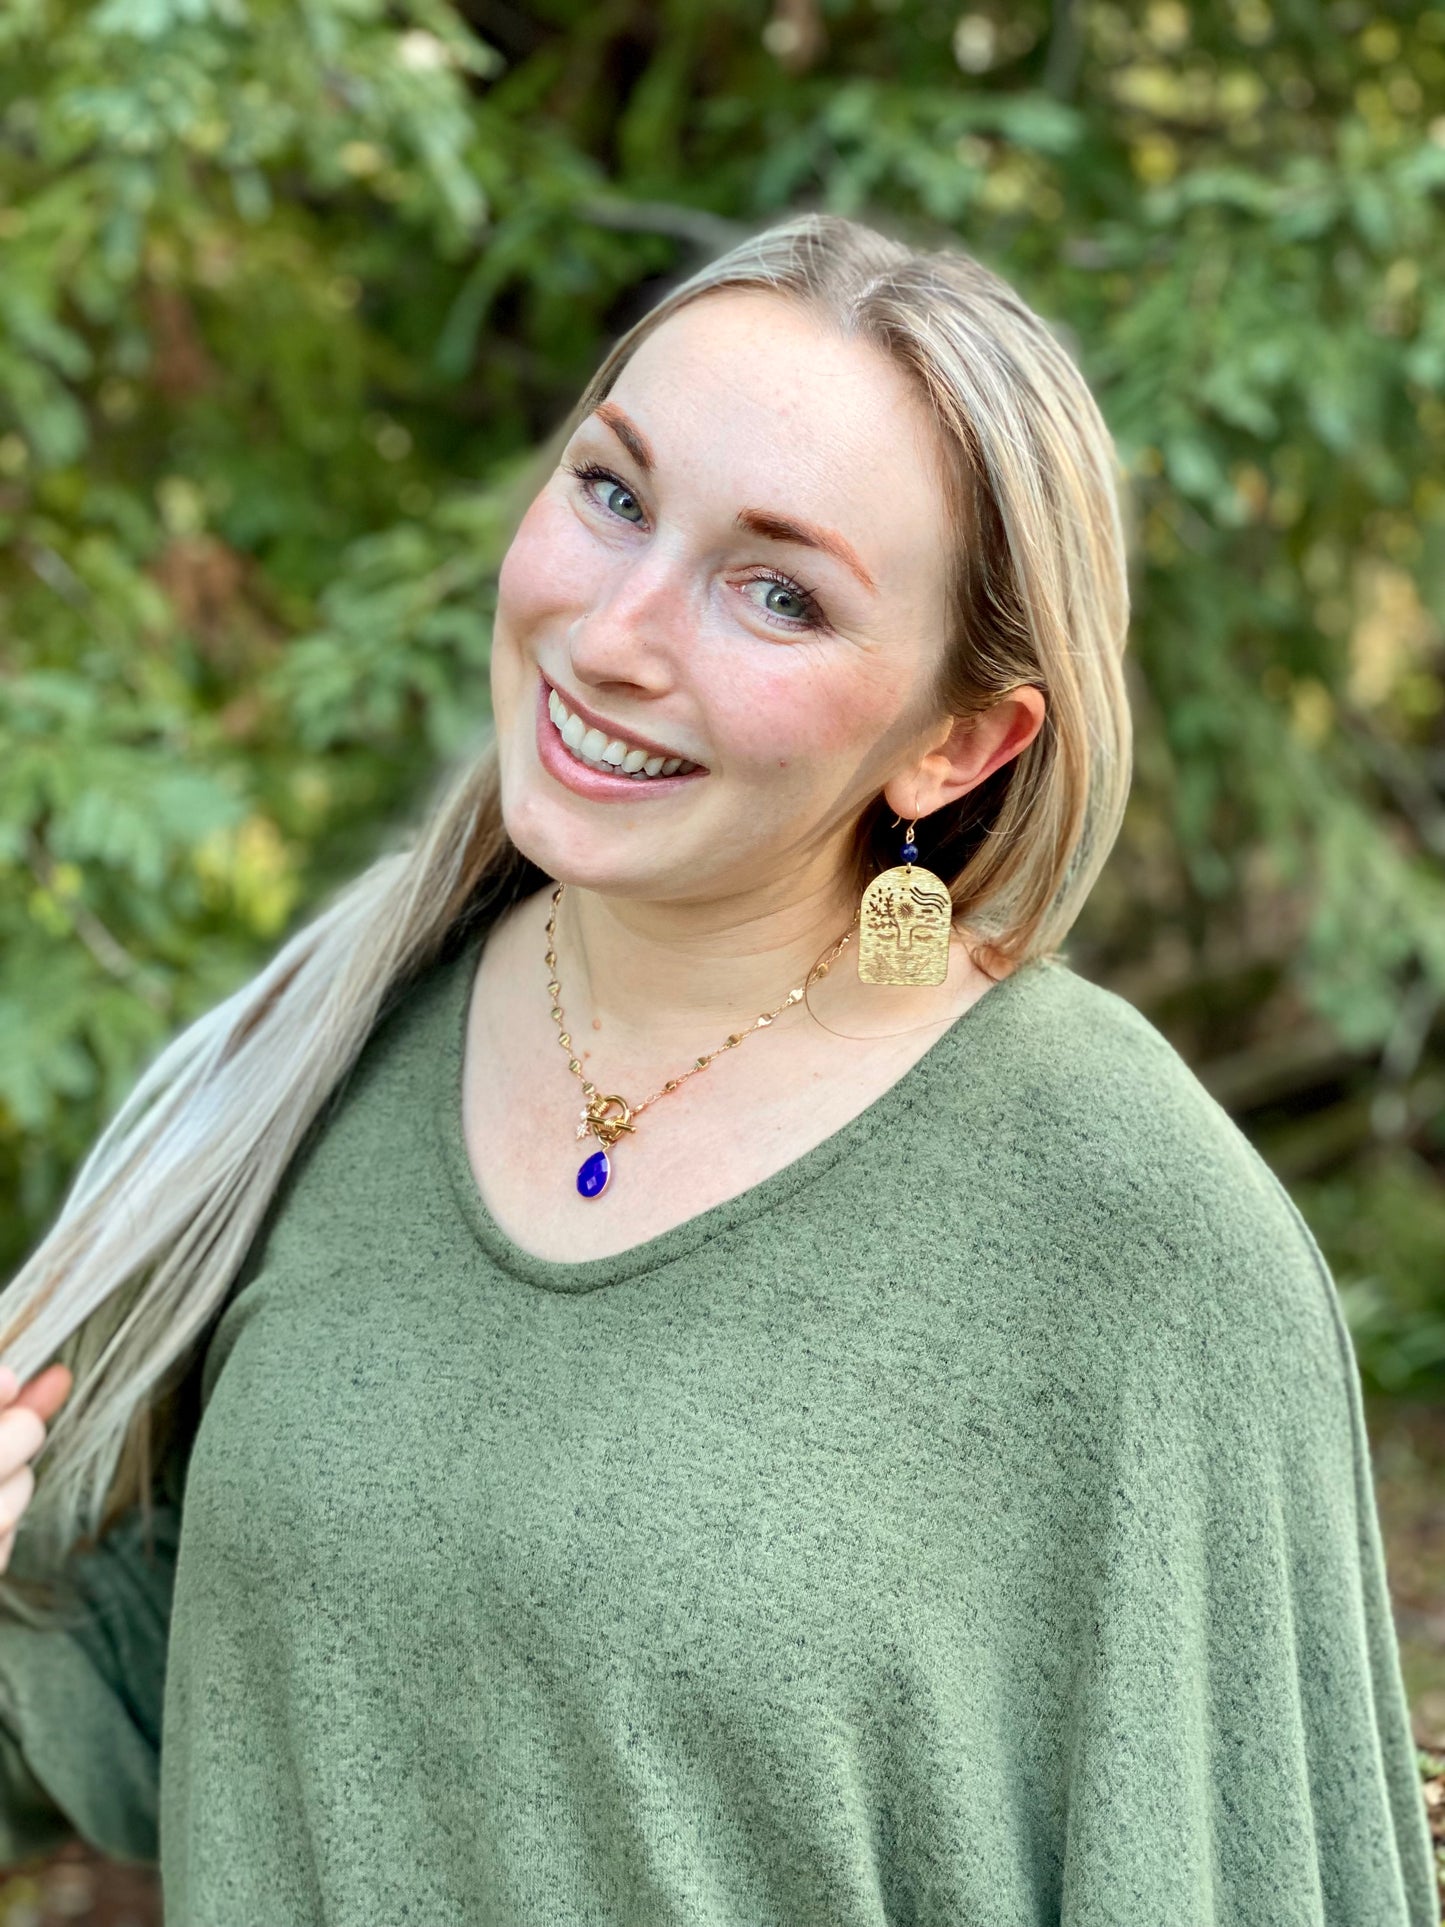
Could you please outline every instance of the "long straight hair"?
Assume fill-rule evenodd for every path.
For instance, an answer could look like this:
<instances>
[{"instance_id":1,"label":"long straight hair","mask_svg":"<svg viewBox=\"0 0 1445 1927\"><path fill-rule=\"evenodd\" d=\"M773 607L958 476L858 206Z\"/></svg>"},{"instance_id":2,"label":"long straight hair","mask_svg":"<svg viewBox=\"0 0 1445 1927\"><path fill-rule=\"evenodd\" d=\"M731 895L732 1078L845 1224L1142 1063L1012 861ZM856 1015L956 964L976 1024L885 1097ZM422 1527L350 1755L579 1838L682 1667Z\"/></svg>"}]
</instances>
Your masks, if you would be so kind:
<instances>
[{"instance_id":1,"label":"long straight hair","mask_svg":"<svg viewBox=\"0 0 1445 1927\"><path fill-rule=\"evenodd\" d=\"M149 1531L157 1451L179 1425L181 1387L220 1314L291 1161L346 1079L380 1018L462 933L550 881L512 842L502 817L495 738L488 723L465 755L439 773L417 829L329 899L253 979L174 1038L148 1066L82 1163L53 1226L0 1295L0 1357L24 1379L59 1357L75 1380L36 1460L36 1484L16 1548L32 1530L48 1548L27 1577L16 1567L0 1581L0 1607L37 1626L64 1612L60 1567L138 1506ZM762 288L804 305L824 325L876 347L912 378L935 420L953 541L947 632L929 714L971 717L1028 683L1045 692L1046 716L1032 743L968 794L919 823L919 859L944 879L981 969L1057 954L1115 840L1131 782L1132 735L1123 664L1130 606L1119 463L1102 415L1061 337L997 274L961 250L926 251L841 216L809 213L768 226L677 284L617 340L528 477L543 475L580 422L605 398L638 345L677 310L717 289ZM897 859L881 794L859 817L851 851L856 888Z\"/></svg>"}]
</instances>

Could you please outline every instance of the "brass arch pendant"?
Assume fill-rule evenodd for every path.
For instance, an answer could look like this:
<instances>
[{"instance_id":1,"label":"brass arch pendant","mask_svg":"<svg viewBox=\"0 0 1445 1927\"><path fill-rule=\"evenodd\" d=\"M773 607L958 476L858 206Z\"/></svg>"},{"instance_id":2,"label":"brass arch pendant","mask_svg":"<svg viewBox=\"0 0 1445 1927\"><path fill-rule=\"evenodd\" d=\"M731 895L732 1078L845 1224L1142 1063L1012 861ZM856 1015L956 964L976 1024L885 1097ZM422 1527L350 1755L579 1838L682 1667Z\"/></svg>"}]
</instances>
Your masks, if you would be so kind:
<instances>
[{"instance_id":1,"label":"brass arch pendant","mask_svg":"<svg viewBox=\"0 0 1445 1927\"><path fill-rule=\"evenodd\" d=\"M910 839L904 847L905 862L879 873L867 886L861 899L858 947L858 968L861 981L878 984L939 985L946 981L949 963L953 908L950 892L941 879L909 858L915 847Z\"/></svg>"}]
</instances>

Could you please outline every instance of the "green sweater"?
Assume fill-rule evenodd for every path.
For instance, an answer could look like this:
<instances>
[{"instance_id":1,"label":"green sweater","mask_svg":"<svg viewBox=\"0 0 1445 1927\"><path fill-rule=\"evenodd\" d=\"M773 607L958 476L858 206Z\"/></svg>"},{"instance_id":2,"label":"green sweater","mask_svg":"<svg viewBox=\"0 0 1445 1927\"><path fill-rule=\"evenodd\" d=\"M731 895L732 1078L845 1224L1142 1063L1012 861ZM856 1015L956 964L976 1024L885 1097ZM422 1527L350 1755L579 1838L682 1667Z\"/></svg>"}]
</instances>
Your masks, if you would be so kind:
<instances>
[{"instance_id":1,"label":"green sweater","mask_svg":"<svg viewBox=\"0 0 1445 1927\"><path fill-rule=\"evenodd\" d=\"M123 1529L83 1558L96 1624L76 1635L0 1626L4 1825L10 1859L76 1831L116 1856L160 1859L168 1927L1208 1927L1435 1927L1429 1846L1390 1614L1354 1356L1320 1252L1279 1182L1167 1041L1131 1004L1059 963L1034 962L987 992L891 1088L839 1131L760 1184L619 1255L566 1264L525 1254L481 1205L461 1135L463 1016L482 934L473 928L393 1003L292 1165L198 1364L198 1411L154 1566Z\"/></svg>"}]
</instances>

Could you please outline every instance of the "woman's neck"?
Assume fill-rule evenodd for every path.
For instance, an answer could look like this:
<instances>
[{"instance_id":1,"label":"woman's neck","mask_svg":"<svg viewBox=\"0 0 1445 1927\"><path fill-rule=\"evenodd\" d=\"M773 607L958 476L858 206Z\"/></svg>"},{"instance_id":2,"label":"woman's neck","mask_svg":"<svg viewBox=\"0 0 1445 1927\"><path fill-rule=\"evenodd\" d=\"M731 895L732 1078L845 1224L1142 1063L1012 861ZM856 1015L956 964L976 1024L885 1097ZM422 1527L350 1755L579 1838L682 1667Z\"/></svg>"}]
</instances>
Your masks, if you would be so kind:
<instances>
[{"instance_id":1,"label":"woman's neck","mask_svg":"<svg viewBox=\"0 0 1445 1927\"><path fill-rule=\"evenodd\" d=\"M812 980L807 1006L787 1027L801 1031L822 1024L863 1042L932 1023L987 987L988 981L970 962L961 938L953 939L947 983L936 987L866 985L856 976L857 904L843 904L835 883L809 891L793 890L785 900L713 901L706 904L662 904L610 896L568 885L558 906L554 936L560 997L569 1033L592 1049L604 1042L616 1061L666 1062L714 1051L728 1034L746 1029L762 1014L776 1009L847 930L852 933L826 976ZM514 912L518 967L525 970L534 949L539 995L545 995L545 927L556 885L549 884Z\"/></svg>"},{"instance_id":2,"label":"woman's neck","mask_svg":"<svg viewBox=\"0 0 1445 1927\"><path fill-rule=\"evenodd\" d=\"M570 885L564 890L556 922L558 966L570 972L588 1018L617 1040L669 1039L690 1049L701 1032L722 1025L725 1034L779 1004L848 928L855 913L841 901L836 886L687 904L661 903L607 896ZM552 887L544 899L550 909Z\"/></svg>"}]
</instances>

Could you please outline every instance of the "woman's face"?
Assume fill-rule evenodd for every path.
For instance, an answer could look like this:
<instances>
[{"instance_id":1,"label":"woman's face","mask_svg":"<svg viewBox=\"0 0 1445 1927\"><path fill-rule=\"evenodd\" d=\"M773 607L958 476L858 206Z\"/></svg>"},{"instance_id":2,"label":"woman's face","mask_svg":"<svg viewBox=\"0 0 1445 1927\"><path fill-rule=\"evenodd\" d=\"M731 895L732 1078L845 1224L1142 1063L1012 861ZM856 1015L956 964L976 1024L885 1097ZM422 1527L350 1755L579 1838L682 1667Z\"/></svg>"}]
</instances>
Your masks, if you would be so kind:
<instances>
[{"instance_id":1,"label":"woman's face","mask_svg":"<svg viewBox=\"0 0 1445 1927\"><path fill-rule=\"evenodd\" d=\"M605 402L578 428L520 526L500 570L491 675L505 822L515 843L550 876L605 893L678 903L829 887L842 873L853 824L886 783L948 734L948 721L921 711L942 653L949 534L929 413L901 373L874 347L837 339L800 307L766 291L727 290L698 299L662 324L632 355ZM662 752L697 763L695 772L648 777ZM551 691L579 721L553 720Z\"/></svg>"}]
</instances>

